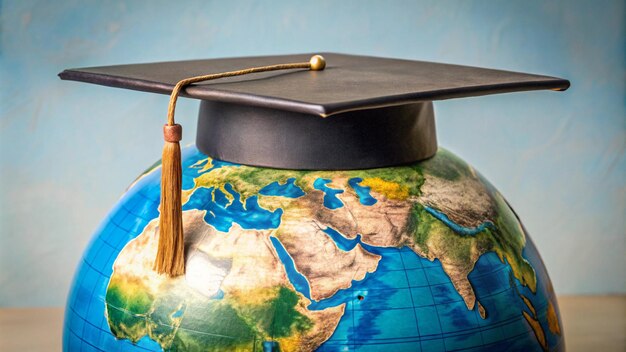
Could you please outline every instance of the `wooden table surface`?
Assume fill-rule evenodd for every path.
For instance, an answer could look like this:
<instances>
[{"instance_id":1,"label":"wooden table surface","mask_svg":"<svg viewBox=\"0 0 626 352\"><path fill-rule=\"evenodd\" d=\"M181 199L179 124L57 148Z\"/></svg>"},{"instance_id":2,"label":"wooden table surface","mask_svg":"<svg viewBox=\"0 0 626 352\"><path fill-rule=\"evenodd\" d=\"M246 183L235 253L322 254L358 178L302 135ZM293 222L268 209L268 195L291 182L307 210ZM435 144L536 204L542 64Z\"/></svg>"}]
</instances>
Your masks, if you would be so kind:
<instances>
[{"instance_id":1,"label":"wooden table surface","mask_svg":"<svg viewBox=\"0 0 626 352\"><path fill-rule=\"evenodd\" d=\"M560 296L559 303L565 336L567 350L571 352L580 351L607 352L612 351L626 352L626 296ZM19 351L61 351L63 308L0 308L0 351L4 352Z\"/></svg>"}]
</instances>

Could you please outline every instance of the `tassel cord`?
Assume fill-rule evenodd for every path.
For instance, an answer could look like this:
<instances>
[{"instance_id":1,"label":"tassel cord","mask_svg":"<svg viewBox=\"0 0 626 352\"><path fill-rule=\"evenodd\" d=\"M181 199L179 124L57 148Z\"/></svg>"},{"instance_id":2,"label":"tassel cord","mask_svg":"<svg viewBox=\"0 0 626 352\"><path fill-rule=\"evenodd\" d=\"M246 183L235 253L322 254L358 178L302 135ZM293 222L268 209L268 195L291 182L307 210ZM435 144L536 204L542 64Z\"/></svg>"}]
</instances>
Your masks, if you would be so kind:
<instances>
[{"instance_id":1,"label":"tassel cord","mask_svg":"<svg viewBox=\"0 0 626 352\"><path fill-rule=\"evenodd\" d=\"M177 83L171 93L168 108L167 124L163 128L165 144L163 149L162 164L161 197L159 225L159 241L154 266L154 270L161 274L165 274L172 277L185 274L185 256L182 211L182 169L181 152L179 143L182 138L182 127L175 122L175 110L178 97L183 89L190 84L211 80L255 73L291 69L308 69L317 71L325 69L325 62L322 56L314 55L309 62L293 63L256 67L235 71L197 76L184 79Z\"/></svg>"},{"instance_id":2,"label":"tassel cord","mask_svg":"<svg viewBox=\"0 0 626 352\"><path fill-rule=\"evenodd\" d=\"M174 125L175 121L174 117L177 100L182 89L191 84L206 81L255 73L291 69L307 68L306 69L311 68L311 62L300 62L302 63L281 64L257 67L234 71L197 76L184 79L178 82L175 86L170 96L170 100L168 108L168 125Z\"/></svg>"}]
</instances>

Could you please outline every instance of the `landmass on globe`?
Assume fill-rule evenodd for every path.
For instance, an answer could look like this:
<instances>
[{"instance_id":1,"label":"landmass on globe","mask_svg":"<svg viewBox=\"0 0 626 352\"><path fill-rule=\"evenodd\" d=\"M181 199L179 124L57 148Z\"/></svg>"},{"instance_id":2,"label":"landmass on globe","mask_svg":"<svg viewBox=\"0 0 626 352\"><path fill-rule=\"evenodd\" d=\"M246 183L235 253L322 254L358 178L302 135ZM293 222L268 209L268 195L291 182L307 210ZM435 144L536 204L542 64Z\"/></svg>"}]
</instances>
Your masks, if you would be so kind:
<instances>
[{"instance_id":1,"label":"landmass on globe","mask_svg":"<svg viewBox=\"0 0 626 352\"><path fill-rule=\"evenodd\" d=\"M408 248L424 259L438 261L468 310L476 310L484 320L489 313L477 298L469 276L480 257L487 252L495 252L502 263L511 267L511 275L534 294L537 288L536 272L523 255L527 237L516 216L501 195L469 166L448 151L440 149L434 158L408 166L351 171L307 171L260 168L227 163L206 158L188 167L196 173L193 182L183 185L186 273L184 277L171 278L155 273L152 268L158 241L158 218L150 222L139 236L127 244L116 259L106 295L106 315L114 336L136 342L146 336L155 341L165 350L261 351L269 343L276 343L282 351L314 351L333 335L348 305L345 297L353 285L377 271L386 250ZM527 309L520 312L533 330L542 349L547 349L546 335L532 302L519 293ZM551 301L546 312L549 333L560 334L558 319Z\"/></svg>"}]
</instances>

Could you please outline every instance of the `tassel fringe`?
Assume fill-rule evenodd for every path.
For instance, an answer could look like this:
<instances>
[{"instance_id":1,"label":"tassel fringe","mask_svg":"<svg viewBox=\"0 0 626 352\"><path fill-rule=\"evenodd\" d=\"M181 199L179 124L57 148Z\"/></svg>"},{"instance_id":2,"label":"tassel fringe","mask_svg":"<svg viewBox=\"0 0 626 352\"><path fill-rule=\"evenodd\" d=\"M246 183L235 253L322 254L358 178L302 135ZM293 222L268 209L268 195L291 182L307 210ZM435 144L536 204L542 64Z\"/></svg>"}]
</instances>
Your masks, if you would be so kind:
<instances>
[{"instance_id":1,"label":"tassel fringe","mask_svg":"<svg viewBox=\"0 0 626 352\"><path fill-rule=\"evenodd\" d=\"M182 129L180 125L164 125L165 144L163 149L162 164L161 201L159 227L160 234L157 254L153 269L159 273L174 276L184 275L185 269L184 246L181 197L182 183L181 152L179 142L182 136Z\"/></svg>"}]
</instances>

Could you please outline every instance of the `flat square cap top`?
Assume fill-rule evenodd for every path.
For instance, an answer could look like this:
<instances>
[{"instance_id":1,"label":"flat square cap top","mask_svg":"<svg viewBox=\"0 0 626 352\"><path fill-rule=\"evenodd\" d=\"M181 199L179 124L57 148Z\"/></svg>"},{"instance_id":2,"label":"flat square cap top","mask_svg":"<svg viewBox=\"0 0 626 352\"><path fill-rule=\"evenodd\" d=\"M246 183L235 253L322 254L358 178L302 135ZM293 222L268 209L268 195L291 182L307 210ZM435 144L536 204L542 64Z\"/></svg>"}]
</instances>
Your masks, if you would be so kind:
<instances>
[{"instance_id":1,"label":"flat square cap top","mask_svg":"<svg viewBox=\"0 0 626 352\"><path fill-rule=\"evenodd\" d=\"M268 108L324 116L350 111L427 101L519 91L544 89L563 90L569 88L569 81L553 77L448 64L329 53L322 53L328 63L323 71L312 71L300 69L259 73L198 83L186 87L181 95L192 98ZM189 77L231 71L260 66L298 62L307 62L313 54L214 59L152 63L69 69L59 74L61 79L71 80L169 95L178 81Z\"/></svg>"}]
</instances>

